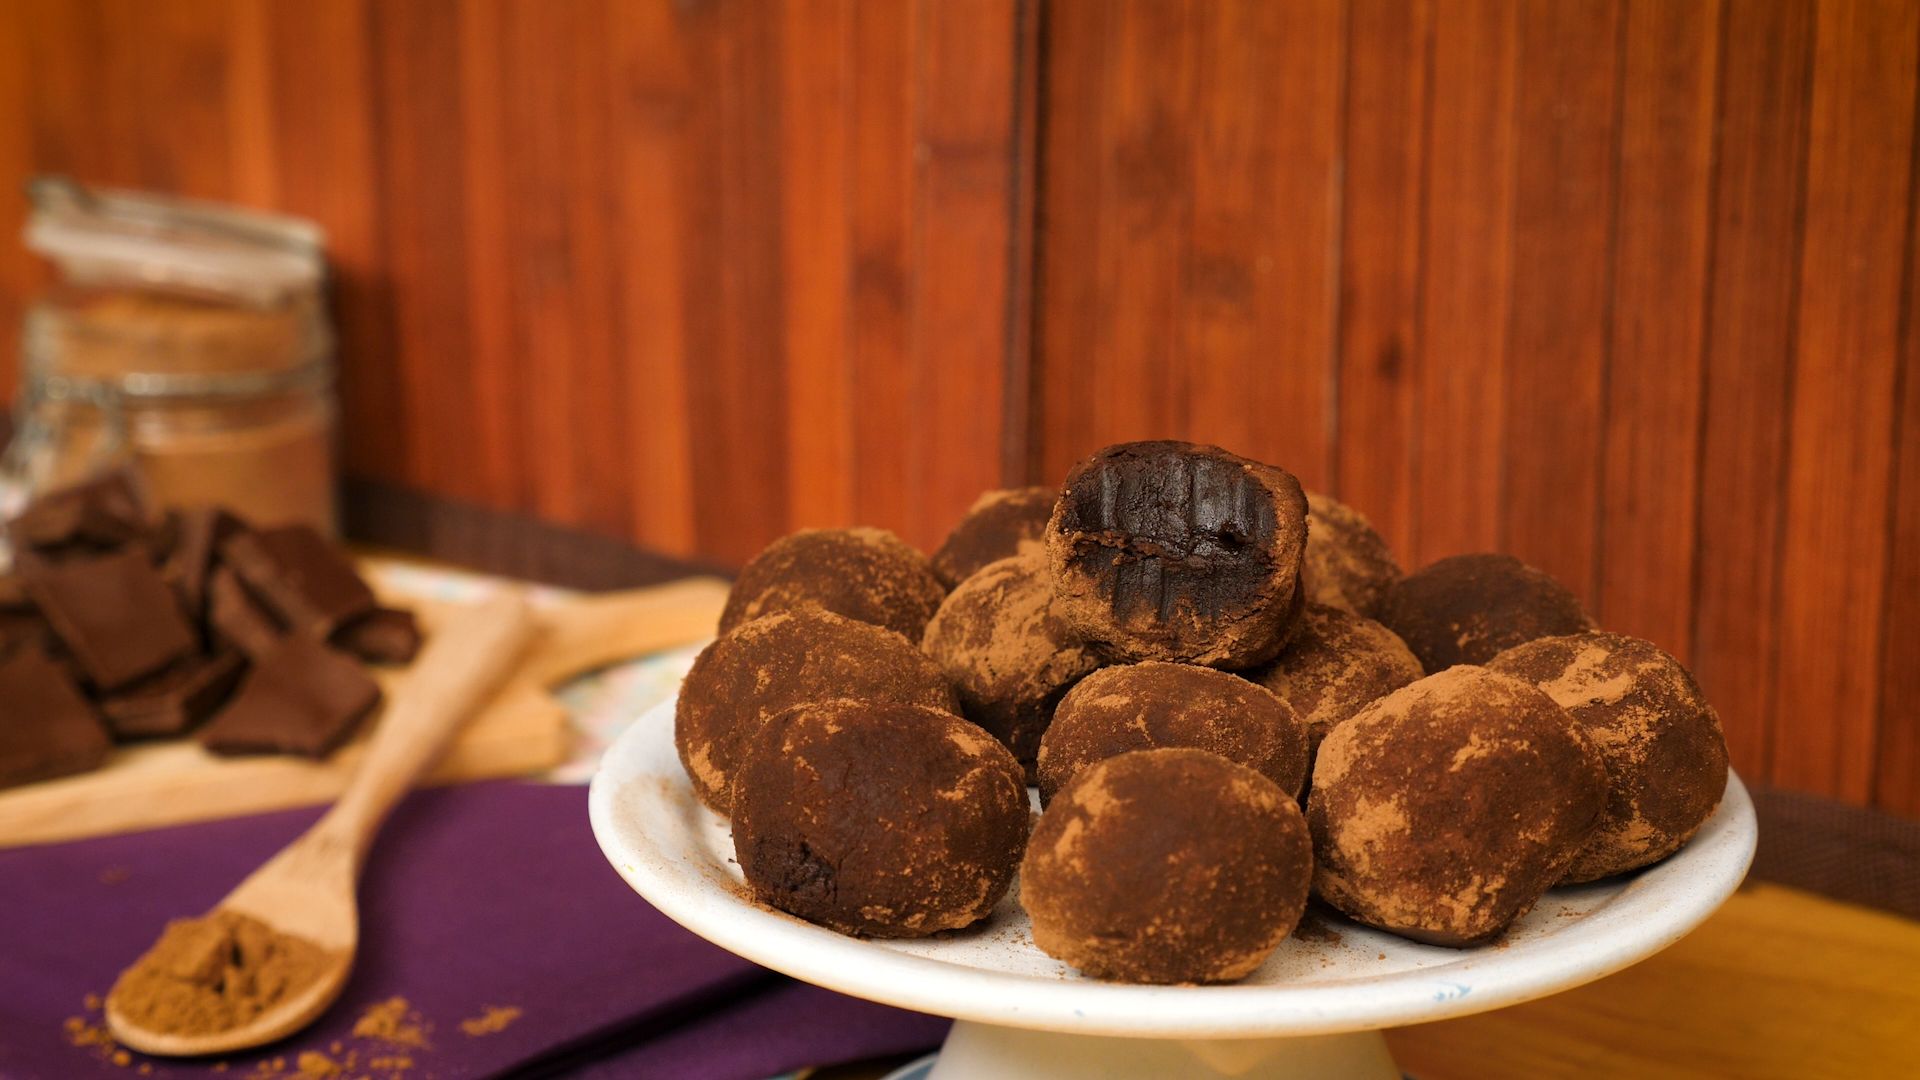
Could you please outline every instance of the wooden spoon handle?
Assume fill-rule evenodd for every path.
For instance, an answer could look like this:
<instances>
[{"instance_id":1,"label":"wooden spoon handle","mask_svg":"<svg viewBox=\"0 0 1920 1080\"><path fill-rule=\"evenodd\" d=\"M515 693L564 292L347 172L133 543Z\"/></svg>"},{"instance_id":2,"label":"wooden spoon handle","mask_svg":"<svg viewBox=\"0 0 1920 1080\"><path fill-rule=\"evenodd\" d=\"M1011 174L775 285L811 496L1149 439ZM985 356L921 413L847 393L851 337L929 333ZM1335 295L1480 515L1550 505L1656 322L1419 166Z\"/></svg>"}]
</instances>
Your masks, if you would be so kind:
<instances>
[{"instance_id":1,"label":"wooden spoon handle","mask_svg":"<svg viewBox=\"0 0 1920 1080\"><path fill-rule=\"evenodd\" d=\"M350 842L358 853L394 804L441 754L454 733L507 678L533 635L535 625L523 595L516 589L492 598L430 636L406 683L386 704L364 758L340 799L315 830Z\"/></svg>"}]
</instances>

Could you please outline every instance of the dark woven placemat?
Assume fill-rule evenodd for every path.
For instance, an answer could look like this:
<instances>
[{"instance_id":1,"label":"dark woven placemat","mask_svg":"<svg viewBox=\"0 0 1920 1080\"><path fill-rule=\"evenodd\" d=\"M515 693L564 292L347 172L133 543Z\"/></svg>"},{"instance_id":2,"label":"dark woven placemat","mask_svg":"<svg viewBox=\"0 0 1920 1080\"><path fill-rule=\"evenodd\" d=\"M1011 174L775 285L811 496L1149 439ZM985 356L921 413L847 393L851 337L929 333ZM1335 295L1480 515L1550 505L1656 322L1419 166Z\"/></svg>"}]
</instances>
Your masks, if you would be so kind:
<instances>
[{"instance_id":1,"label":"dark woven placemat","mask_svg":"<svg viewBox=\"0 0 1920 1080\"><path fill-rule=\"evenodd\" d=\"M1770 789L1756 789L1753 793L1759 820L1758 847L1750 878L1791 886L1836 899L1882 909L1912 919L1920 919L1920 821L1846 804L1820 796Z\"/></svg>"}]
</instances>

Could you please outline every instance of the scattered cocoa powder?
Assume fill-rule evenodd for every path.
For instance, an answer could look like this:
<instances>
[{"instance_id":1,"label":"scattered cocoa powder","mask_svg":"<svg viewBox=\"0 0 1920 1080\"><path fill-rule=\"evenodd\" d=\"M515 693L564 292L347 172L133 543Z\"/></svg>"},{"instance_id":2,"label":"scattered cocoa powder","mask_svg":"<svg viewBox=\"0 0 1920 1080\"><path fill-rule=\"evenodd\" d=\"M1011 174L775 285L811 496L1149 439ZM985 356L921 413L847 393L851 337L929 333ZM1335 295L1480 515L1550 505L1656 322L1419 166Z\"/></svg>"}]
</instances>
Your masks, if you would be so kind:
<instances>
[{"instance_id":1,"label":"scattered cocoa powder","mask_svg":"<svg viewBox=\"0 0 1920 1080\"><path fill-rule=\"evenodd\" d=\"M158 1033L187 1035L226 1031L246 1024L278 1004L306 990L342 962L340 955L305 939L283 933L258 920L234 912L216 911L207 916L170 922L155 946L121 976L108 996L115 1010L130 1023Z\"/></svg>"},{"instance_id":2,"label":"scattered cocoa powder","mask_svg":"<svg viewBox=\"0 0 1920 1080\"><path fill-rule=\"evenodd\" d=\"M424 1049L428 1047L429 1027L411 1007L406 998L397 996L367 1008L355 1025L353 1032L354 1036L384 1042L394 1046Z\"/></svg>"},{"instance_id":3,"label":"scattered cocoa powder","mask_svg":"<svg viewBox=\"0 0 1920 1080\"><path fill-rule=\"evenodd\" d=\"M515 1006L487 1006L481 1016L461 1021L461 1029L468 1036L481 1036L502 1031L522 1015L522 1009Z\"/></svg>"}]
</instances>

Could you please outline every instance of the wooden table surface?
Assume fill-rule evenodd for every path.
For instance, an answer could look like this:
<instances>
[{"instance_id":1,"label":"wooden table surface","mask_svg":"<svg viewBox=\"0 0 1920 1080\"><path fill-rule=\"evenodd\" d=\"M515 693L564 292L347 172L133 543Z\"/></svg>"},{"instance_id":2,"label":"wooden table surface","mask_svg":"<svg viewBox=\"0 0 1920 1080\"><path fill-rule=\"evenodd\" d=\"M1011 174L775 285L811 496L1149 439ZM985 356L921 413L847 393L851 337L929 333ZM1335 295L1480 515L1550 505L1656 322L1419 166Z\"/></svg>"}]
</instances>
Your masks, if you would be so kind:
<instances>
[{"instance_id":1,"label":"wooden table surface","mask_svg":"<svg viewBox=\"0 0 1920 1080\"><path fill-rule=\"evenodd\" d=\"M1399 1064L1415 1080L1493 1080L1573 1077L1690 1078L1876 1078L1920 1075L1920 923L1762 882L1743 889L1697 931L1643 963L1592 984L1534 1002L1450 1021L1397 1029L1386 1036ZM818 1071L813 1080L873 1080L898 1062Z\"/></svg>"}]
</instances>

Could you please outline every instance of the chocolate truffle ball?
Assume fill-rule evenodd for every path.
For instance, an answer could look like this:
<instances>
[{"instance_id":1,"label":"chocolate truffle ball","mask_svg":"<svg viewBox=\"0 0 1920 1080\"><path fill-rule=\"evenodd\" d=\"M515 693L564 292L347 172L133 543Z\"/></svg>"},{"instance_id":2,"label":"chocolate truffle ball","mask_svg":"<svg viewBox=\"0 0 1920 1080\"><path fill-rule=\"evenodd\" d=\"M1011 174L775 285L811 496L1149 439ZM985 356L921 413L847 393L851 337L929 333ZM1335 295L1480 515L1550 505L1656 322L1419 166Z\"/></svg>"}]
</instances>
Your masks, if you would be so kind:
<instances>
[{"instance_id":1,"label":"chocolate truffle ball","mask_svg":"<svg viewBox=\"0 0 1920 1080\"><path fill-rule=\"evenodd\" d=\"M1487 668L1536 685L1580 722L1604 754L1609 780L1609 799L1599 828L1573 862L1564 880L1587 881L1643 867L1680 850L1712 813L1724 792L1729 757L1719 721L1691 674L1672 657L1648 641L1612 633L1590 632L1529 642L1501 654Z\"/></svg>"},{"instance_id":2,"label":"chocolate truffle ball","mask_svg":"<svg viewBox=\"0 0 1920 1080\"><path fill-rule=\"evenodd\" d=\"M1044 532L1059 493L1045 486L987 491L978 498L930 559L934 572L949 589L985 567L1001 559L1031 552L1045 552Z\"/></svg>"},{"instance_id":3,"label":"chocolate truffle ball","mask_svg":"<svg viewBox=\"0 0 1920 1080\"><path fill-rule=\"evenodd\" d=\"M1307 491L1309 531L1302 572L1310 601L1376 619L1393 587L1402 578L1402 570L1382 537L1358 511L1324 494Z\"/></svg>"},{"instance_id":4,"label":"chocolate truffle ball","mask_svg":"<svg viewBox=\"0 0 1920 1080\"><path fill-rule=\"evenodd\" d=\"M817 609L808 608L772 614L745 624L716 640L699 654L680 688L675 717L675 745L699 799L724 814L729 808L729 789L744 743L777 714L799 703L840 698L924 705L959 715L959 700L935 663L897 634Z\"/></svg>"},{"instance_id":5,"label":"chocolate truffle ball","mask_svg":"<svg viewBox=\"0 0 1920 1080\"><path fill-rule=\"evenodd\" d=\"M1379 621L1397 634L1420 660L1429 674L1460 664L1483 665L1504 650L1538 638L1564 635L1593 628L1593 622L1572 592L1549 575L1505 554L1470 554L1444 558L1403 579L1392 591Z\"/></svg>"},{"instance_id":6,"label":"chocolate truffle ball","mask_svg":"<svg viewBox=\"0 0 1920 1080\"><path fill-rule=\"evenodd\" d=\"M1296 926L1304 910L1313 867L1308 833L1295 800L1261 773L1205 751L1173 748L1132 752L1102 761L1079 773L1047 808L1036 827L1021 867L1021 902L1031 917L1035 945L1093 977L1143 983L1227 982L1251 974Z\"/></svg>"},{"instance_id":7,"label":"chocolate truffle ball","mask_svg":"<svg viewBox=\"0 0 1920 1080\"><path fill-rule=\"evenodd\" d=\"M947 597L930 623L922 646L957 689L964 715L1007 745L1024 767L1031 767L1059 699L1075 683L1101 665L1099 659L1052 612L1053 595L1044 554L1037 552L998 561L968 578Z\"/></svg>"},{"instance_id":8,"label":"chocolate truffle ball","mask_svg":"<svg viewBox=\"0 0 1920 1080\"><path fill-rule=\"evenodd\" d=\"M1246 667L1268 660L1286 643L1306 540L1306 498L1293 475L1213 447L1170 441L1123 443L1098 452L1072 469L1048 527L1047 540L1060 616L1115 662L1164 660L1218 667Z\"/></svg>"},{"instance_id":9,"label":"chocolate truffle ball","mask_svg":"<svg viewBox=\"0 0 1920 1080\"><path fill-rule=\"evenodd\" d=\"M1309 752L1316 751L1329 730L1374 701L1425 676L1420 662L1394 633L1371 619L1332 607L1310 604L1300 620L1293 639L1277 659L1248 675L1292 708L1306 726Z\"/></svg>"},{"instance_id":10,"label":"chocolate truffle ball","mask_svg":"<svg viewBox=\"0 0 1920 1080\"><path fill-rule=\"evenodd\" d=\"M1264 689L1238 676L1208 668L1162 662L1146 662L1104 669L1084 679L1062 699L1040 748L1037 776L1042 802L1049 802L1078 773L1099 762L1131 751L1182 747L1208 751L1256 770L1292 797L1297 797L1304 782L1307 759L1306 731L1295 711Z\"/></svg>"},{"instance_id":11,"label":"chocolate truffle ball","mask_svg":"<svg viewBox=\"0 0 1920 1080\"><path fill-rule=\"evenodd\" d=\"M946 593L926 558L889 531L871 528L803 530L776 541L750 560L737 577L719 620L721 634L762 615L810 606L890 629L916 643Z\"/></svg>"},{"instance_id":12,"label":"chocolate truffle ball","mask_svg":"<svg viewBox=\"0 0 1920 1080\"><path fill-rule=\"evenodd\" d=\"M978 727L939 710L923 706L843 700L795 707L764 728L747 748L733 786L733 833L737 860L757 900L843 933L879 937L918 937L969 925L988 915L1009 887L1026 839L1030 813L1020 768L1008 751Z\"/></svg>"},{"instance_id":13,"label":"chocolate truffle ball","mask_svg":"<svg viewBox=\"0 0 1920 1080\"><path fill-rule=\"evenodd\" d=\"M1306 814L1314 838L1315 891L1323 900L1362 922L1423 942L1454 946L1481 943L1501 933L1560 879L1597 828L1606 799L1606 774L1600 750L1571 717L1542 692L1521 680L1463 665L1403 687L1334 728L1319 747Z\"/></svg>"}]
</instances>

